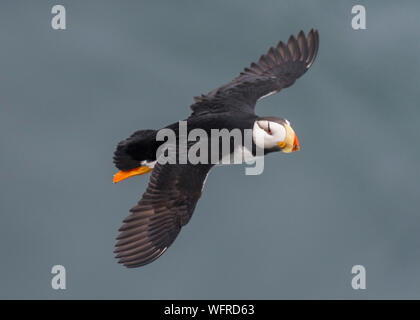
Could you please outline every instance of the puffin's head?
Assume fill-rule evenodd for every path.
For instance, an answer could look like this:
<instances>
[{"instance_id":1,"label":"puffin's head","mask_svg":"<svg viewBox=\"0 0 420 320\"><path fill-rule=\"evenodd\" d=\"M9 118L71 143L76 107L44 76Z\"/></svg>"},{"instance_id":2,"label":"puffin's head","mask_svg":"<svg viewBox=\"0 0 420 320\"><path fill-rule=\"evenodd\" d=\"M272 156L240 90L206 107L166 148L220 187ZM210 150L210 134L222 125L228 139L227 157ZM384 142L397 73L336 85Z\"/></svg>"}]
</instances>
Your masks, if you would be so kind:
<instances>
[{"instance_id":1,"label":"puffin's head","mask_svg":"<svg viewBox=\"0 0 420 320\"><path fill-rule=\"evenodd\" d=\"M254 124L253 131L253 139L257 147L264 149L265 152L281 151L288 153L300 150L299 142L297 137L288 120L276 117L263 117L257 119Z\"/></svg>"}]
</instances>

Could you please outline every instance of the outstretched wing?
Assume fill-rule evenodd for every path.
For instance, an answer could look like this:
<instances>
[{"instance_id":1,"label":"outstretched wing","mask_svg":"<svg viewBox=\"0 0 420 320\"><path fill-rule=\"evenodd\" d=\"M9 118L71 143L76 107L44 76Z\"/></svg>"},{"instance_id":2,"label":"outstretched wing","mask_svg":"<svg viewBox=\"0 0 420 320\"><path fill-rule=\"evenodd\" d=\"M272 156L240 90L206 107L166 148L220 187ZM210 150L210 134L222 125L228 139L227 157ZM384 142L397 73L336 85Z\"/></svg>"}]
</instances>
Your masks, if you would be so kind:
<instances>
[{"instance_id":1,"label":"outstretched wing","mask_svg":"<svg viewBox=\"0 0 420 320\"><path fill-rule=\"evenodd\" d=\"M205 180L212 166L201 164L196 165L188 164L162 164L157 163L153 170L147 189L139 203L130 210L131 214L124 220L117 240L115 252L119 262L130 268L142 266L155 260L162 255L173 242L184 225L190 220L197 202L201 195Z\"/></svg>"},{"instance_id":2,"label":"outstretched wing","mask_svg":"<svg viewBox=\"0 0 420 320\"><path fill-rule=\"evenodd\" d=\"M195 102L191 107L194 116L202 113L223 112L233 108L239 110L253 113L255 108L256 102L260 99L290 86L311 67L316 57L319 44L319 38L317 30L312 29L306 37L302 30L296 38L291 35L286 45L280 41L276 47L271 47L266 54L261 56L258 62L252 63L250 67L245 69L239 76L229 83L199 97L195 97Z\"/></svg>"}]
</instances>

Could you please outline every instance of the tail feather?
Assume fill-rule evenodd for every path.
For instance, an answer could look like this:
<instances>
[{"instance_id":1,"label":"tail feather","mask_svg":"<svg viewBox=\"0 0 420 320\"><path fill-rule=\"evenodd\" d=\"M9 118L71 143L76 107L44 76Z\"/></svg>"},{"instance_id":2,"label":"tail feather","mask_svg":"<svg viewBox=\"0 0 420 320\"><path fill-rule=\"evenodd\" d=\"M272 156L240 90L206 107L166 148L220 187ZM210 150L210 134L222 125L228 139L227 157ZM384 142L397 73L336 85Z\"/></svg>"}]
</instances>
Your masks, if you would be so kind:
<instances>
[{"instance_id":1,"label":"tail feather","mask_svg":"<svg viewBox=\"0 0 420 320\"><path fill-rule=\"evenodd\" d=\"M155 141L156 131L154 130L139 130L134 133L128 138L122 141L118 144L116 149L114 153L113 161L115 165L119 170L126 171L136 168L140 166L141 161L154 161L156 156L156 139Z\"/></svg>"}]
</instances>

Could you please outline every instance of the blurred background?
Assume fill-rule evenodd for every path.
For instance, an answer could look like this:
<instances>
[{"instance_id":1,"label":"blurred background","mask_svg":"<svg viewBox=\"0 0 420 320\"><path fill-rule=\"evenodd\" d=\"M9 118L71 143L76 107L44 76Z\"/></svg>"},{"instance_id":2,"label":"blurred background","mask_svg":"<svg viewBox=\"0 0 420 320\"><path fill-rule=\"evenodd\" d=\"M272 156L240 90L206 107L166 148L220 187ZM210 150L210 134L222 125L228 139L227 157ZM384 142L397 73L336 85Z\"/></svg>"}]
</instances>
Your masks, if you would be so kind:
<instances>
[{"instance_id":1,"label":"blurred background","mask_svg":"<svg viewBox=\"0 0 420 320\"><path fill-rule=\"evenodd\" d=\"M420 94L418 89L420 40L419 1L196 1L60 1L67 13L67 30L58 31L51 28L51 9L58 1L14 1L0 3L0 253L0 298L49 299L325 299L420 298L419 138ZM256 112L261 116L273 115L289 118L298 135L302 150L293 154L272 154L265 158L265 172L258 176L245 176L243 166L227 166L212 170L192 219L165 254L154 263L138 269L127 269L117 264L112 252L118 228L132 206L139 200L147 185L148 177L136 177L113 186L112 156L116 144L138 129L159 128L187 117L193 96L207 92L231 80L269 48L301 30L308 31L313 27L320 32L320 49L313 67L289 89L259 102ZM367 12L367 29L356 31L351 28L352 5L364 4ZM67 290L51 289L51 267L57 264L65 266L67 273ZM366 268L366 290L353 290L351 268L359 263Z\"/></svg>"}]
</instances>

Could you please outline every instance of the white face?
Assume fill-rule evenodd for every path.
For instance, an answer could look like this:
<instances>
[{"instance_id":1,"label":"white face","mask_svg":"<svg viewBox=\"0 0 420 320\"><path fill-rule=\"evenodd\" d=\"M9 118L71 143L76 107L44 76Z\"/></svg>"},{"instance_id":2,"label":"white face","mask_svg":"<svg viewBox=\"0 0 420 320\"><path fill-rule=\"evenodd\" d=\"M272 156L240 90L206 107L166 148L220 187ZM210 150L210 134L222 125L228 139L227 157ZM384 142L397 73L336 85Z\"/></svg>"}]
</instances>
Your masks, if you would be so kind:
<instances>
[{"instance_id":1,"label":"white face","mask_svg":"<svg viewBox=\"0 0 420 320\"><path fill-rule=\"evenodd\" d=\"M284 125L274 122L267 120L259 120L254 123L253 132L253 139L255 144L260 148L267 150L271 149L276 150L280 150L283 152L288 153L296 151L300 149L298 140L294 131L290 126L290 122L286 120Z\"/></svg>"},{"instance_id":2,"label":"white face","mask_svg":"<svg viewBox=\"0 0 420 320\"><path fill-rule=\"evenodd\" d=\"M267 120L259 120L254 123L253 132L253 138L254 142L259 148L268 149L278 148L280 143L285 142L287 134L286 128L282 125L276 122L272 122Z\"/></svg>"}]
</instances>

